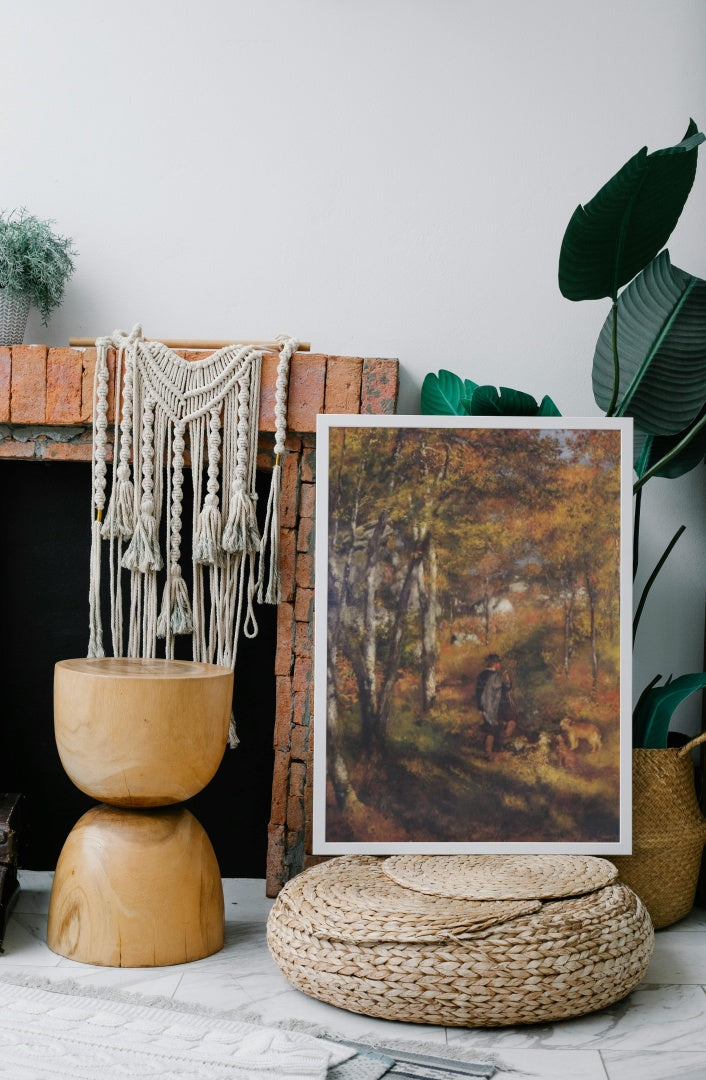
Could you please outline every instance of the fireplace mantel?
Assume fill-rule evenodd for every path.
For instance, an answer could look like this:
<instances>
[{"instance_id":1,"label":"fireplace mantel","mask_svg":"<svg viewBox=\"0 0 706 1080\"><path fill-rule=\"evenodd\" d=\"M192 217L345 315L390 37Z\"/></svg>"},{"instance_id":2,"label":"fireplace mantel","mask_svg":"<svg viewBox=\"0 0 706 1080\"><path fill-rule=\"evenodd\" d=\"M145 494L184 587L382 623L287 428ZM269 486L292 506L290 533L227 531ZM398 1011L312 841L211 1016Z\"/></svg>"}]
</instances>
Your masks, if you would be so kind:
<instances>
[{"instance_id":1,"label":"fireplace mantel","mask_svg":"<svg viewBox=\"0 0 706 1080\"><path fill-rule=\"evenodd\" d=\"M267 858L267 894L274 897L288 879L317 860L311 853L313 662L315 452L316 414L321 413L394 414L398 389L398 362L394 359L347 357L301 352L292 357L289 388L287 453L283 465L281 517L281 554L282 600L278 609L275 666L276 699L273 782ZM50 347L42 344L0 347L0 458L34 461L91 461L93 382L96 348ZM277 353L264 353L260 407L260 449L258 465L271 468ZM203 358L207 350L174 350L187 359ZM111 432L109 428L108 457L112 457ZM114 354L109 352L109 363L114 371Z\"/></svg>"}]
</instances>

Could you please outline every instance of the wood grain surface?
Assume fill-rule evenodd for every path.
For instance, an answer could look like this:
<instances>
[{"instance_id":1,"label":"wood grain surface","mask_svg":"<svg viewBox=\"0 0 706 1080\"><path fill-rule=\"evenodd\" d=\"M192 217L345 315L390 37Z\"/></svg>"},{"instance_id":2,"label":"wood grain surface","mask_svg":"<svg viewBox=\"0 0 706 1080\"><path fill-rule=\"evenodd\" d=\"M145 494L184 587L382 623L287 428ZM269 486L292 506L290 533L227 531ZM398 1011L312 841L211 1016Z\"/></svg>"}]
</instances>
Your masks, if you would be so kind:
<instances>
[{"instance_id":1,"label":"wood grain surface","mask_svg":"<svg viewBox=\"0 0 706 1080\"><path fill-rule=\"evenodd\" d=\"M224 933L224 901L218 864L206 832L194 816L183 807L135 811L100 804L87 812L69 833L57 865L50 901L47 941L50 949L67 958L102 966L147 967L177 964L202 958L222 949Z\"/></svg>"}]
</instances>

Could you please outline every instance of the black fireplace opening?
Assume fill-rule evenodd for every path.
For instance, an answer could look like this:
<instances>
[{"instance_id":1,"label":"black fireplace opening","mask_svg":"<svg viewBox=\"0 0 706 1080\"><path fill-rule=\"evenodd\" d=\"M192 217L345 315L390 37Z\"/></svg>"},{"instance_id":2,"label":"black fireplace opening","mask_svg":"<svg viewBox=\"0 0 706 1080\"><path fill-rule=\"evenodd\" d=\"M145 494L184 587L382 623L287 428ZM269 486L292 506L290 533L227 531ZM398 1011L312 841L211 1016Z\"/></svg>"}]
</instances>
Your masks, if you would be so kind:
<instances>
[{"instance_id":1,"label":"black fireplace opening","mask_svg":"<svg viewBox=\"0 0 706 1080\"><path fill-rule=\"evenodd\" d=\"M88 581L91 515L90 509L91 475L89 463L7 460L0 463L0 568L2 617L0 624L0 791L23 793L25 833L19 864L26 869L54 869L64 841L77 819L96 802L78 790L64 773L55 744L53 725L53 667L58 660L85 656L88 639ZM271 798L275 704L274 658L276 645L276 607L257 604L258 635L252 639L241 637L235 674L234 708L240 744L235 750L226 750L217 774L205 789L186 804L208 832L224 877L264 877ZM264 510L270 475L258 474L258 509ZM176 656L190 659L190 638L177 638ZM189 483L185 486L184 521L190 521ZM189 552L190 539L185 531L182 552ZM187 577L188 557L181 559Z\"/></svg>"}]
</instances>

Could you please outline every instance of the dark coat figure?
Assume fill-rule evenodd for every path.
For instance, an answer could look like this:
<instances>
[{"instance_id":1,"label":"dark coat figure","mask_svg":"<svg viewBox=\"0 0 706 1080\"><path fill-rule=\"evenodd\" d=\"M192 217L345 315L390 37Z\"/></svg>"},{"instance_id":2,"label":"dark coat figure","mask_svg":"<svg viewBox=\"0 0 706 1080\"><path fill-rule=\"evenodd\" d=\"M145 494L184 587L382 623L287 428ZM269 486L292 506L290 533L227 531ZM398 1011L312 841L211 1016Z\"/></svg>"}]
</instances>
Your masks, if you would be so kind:
<instances>
[{"instance_id":1,"label":"dark coat figure","mask_svg":"<svg viewBox=\"0 0 706 1080\"><path fill-rule=\"evenodd\" d=\"M503 741L511 737L515 729L515 712L512 697L512 685L509 674L505 671L501 671L501 657L494 653L486 657L484 669L479 673L476 684L476 703L483 716L482 730L485 734L485 745L486 757L491 758L494 749L496 736L500 736Z\"/></svg>"}]
</instances>

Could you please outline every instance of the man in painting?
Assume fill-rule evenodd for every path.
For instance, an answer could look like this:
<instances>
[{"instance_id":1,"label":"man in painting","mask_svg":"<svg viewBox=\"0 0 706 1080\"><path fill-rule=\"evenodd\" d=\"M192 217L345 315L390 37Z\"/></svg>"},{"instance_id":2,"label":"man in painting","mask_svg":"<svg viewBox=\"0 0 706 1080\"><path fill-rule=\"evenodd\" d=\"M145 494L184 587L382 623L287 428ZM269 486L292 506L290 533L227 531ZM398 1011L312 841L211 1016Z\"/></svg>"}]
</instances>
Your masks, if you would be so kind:
<instances>
[{"instance_id":1,"label":"man in painting","mask_svg":"<svg viewBox=\"0 0 706 1080\"><path fill-rule=\"evenodd\" d=\"M482 730L485 736L485 753L487 758L491 759L495 746L496 737L500 736L503 742L510 738L514 732L516 726L514 704L512 698L512 685L508 671L501 671L501 658L497 653L491 653L486 657L484 669L479 673L476 683L476 703L483 717Z\"/></svg>"}]
</instances>

